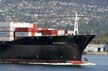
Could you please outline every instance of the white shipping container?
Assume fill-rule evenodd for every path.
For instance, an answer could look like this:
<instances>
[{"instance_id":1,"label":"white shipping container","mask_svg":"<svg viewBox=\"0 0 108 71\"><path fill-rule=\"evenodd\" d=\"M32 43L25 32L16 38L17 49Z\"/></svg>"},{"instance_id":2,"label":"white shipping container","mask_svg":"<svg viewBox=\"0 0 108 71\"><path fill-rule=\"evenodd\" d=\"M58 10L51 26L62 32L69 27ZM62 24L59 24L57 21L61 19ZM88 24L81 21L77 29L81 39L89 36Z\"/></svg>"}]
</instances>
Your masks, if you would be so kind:
<instances>
[{"instance_id":1,"label":"white shipping container","mask_svg":"<svg viewBox=\"0 0 108 71\"><path fill-rule=\"evenodd\" d=\"M14 37L0 37L0 41L10 41L14 40Z\"/></svg>"},{"instance_id":2,"label":"white shipping container","mask_svg":"<svg viewBox=\"0 0 108 71\"><path fill-rule=\"evenodd\" d=\"M0 27L10 27L10 22L0 22Z\"/></svg>"},{"instance_id":3,"label":"white shipping container","mask_svg":"<svg viewBox=\"0 0 108 71\"><path fill-rule=\"evenodd\" d=\"M21 37L32 36L32 34L31 36L32 32L15 32L15 37Z\"/></svg>"},{"instance_id":4,"label":"white shipping container","mask_svg":"<svg viewBox=\"0 0 108 71\"><path fill-rule=\"evenodd\" d=\"M13 37L14 35L14 33L12 32L0 32L0 37Z\"/></svg>"},{"instance_id":5,"label":"white shipping container","mask_svg":"<svg viewBox=\"0 0 108 71\"><path fill-rule=\"evenodd\" d=\"M1 26L0 24L0 27L9 27L10 29L13 28L13 29L17 27L27 27L32 28L33 26L33 24L20 22L0 22Z\"/></svg>"},{"instance_id":6,"label":"white shipping container","mask_svg":"<svg viewBox=\"0 0 108 71\"><path fill-rule=\"evenodd\" d=\"M65 30L58 30L58 35L65 35Z\"/></svg>"},{"instance_id":7,"label":"white shipping container","mask_svg":"<svg viewBox=\"0 0 108 71\"><path fill-rule=\"evenodd\" d=\"M74 34L74 31L69 30L68 29L67 34L71 35Z\"/></svg>"},{"instance_id":8,"label":"white shipping container","mask_svg":"<svg viewBox=\"0 0 108 71\"><path fill-rule=\"evenodd\" d=\"M42 36L42 33L35 33L35 36Z\"/></svg>"},{"instance_id":9,"label":"white shipping container","mask_svg":"<svg viewBox=\"0 0 108 71\"><path fill-rule=\"evenodd\" d=\"M48 30L56 30L53 28L48 28Z\"/></svg>"},{"instance_id":10,"label":"white shipping container","mask_svg":"<svg viewBox=\"0 0 108 71\"><path fill-rule=\"evenodd\" d=\"M38 30L42 30L42 28L38 28Z\"/></svg>"},{"instance_id":11,"label":"white shipping container","mask_svg":"<svg viewBox=\"0 0 108 71\"><path fill-rule=\"evenodd\" d=\"M32 24L28 23L19 23L20 26L18 27L27 27L32 28L34 26Z\"/></svg>"},{"instance_id":12,"label":"white shipping container","mask_svg":"<svg viewBox=\"0 0 108 71\"><path fill-rule=\"evenodd\" d=\"M28 28L26 27L32 28L33 26L33 24L27 23L16 22L15 24L15 22L11 22L11 27L14 28L21 27Z\"/></svg>"},{"instance_id":13,"label":"white shipping container","mask_svg":"<svg viewBox=\"0 0 108 71\"><path fill-rule=\"evenodd\" d=\"M0 27L0 32L8 32L16 30L15 29L11 27Z\"/></svg>"}]
</instances>

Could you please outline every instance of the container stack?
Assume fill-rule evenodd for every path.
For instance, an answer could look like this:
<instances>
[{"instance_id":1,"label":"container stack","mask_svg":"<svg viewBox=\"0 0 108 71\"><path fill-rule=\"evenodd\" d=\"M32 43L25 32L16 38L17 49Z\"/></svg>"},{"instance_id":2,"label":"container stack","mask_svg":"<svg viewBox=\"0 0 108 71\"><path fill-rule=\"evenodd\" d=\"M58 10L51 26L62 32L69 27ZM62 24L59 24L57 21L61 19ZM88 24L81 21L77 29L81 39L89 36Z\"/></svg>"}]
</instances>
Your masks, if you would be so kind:
<instances>
[{"instance_id":1,"label":"container stack","mask_svg":"<svg viewBox=\"0 0 108 71\"><path fill-rule=\"evenodd\" d=\"M41 36L41 33L38 33L37 30L38 28L36 24L32 24L32 27L26 27L28 26L24 27L16 27L15 30L14 35L15 39L18 39L26 37L30 37L37 36Z\"/></svg>"},{"instance_id":2,"label":"container stack","mask_svg":"<svg viewBox=\"0 0 108 71\"><path fill-rule=\"evenodd\" d=\"M53 29L43 28L42 29L38 29L38 31L40 34L41 32L43 36L51 36L49 35L53 36L57 36L57 30Z\"/></svg>"},{"instance_id":3,"label":"container stack","mask_svg":"<svg viewBox=\"0 0 108 71\"><path fill-rule=\"evenodd\" d=\"M0 41L10 41L14 40L14 35L13 37L14 32L13 34L14 29L10 23L8 22L0 22Z\"/></svg>"},{"instance_id":4,"label":"container stack","mask_svg":"<svg viewBox=\"0 0 108 71\"><path fill-rule=\"evenodd\" d=\"M58 30L50 28L38 28L38 32L41 33L42 33L43 36L61 36L68 35L72 35L74 32L70 30L64 30L60 29Z\"/></svg>"},{"instance_id":5,"label":"container stack","mask_svg":"<svg viewBox=\"0 0 108 71\"><path fill-rule=\"evenodd\" d=\"M14 29L18 27L27 28L27 27L32 28L33 26L33 24L27 23L15 22L10 22L12 28L13 26Z\"/></svg>"},{"instance_id":6,"label":"container stack","mask_svg":"<svg viewBox=\"0 0 108 71\"><path fill-rule=\"evenodd\" d=\"M31 34L32 28L22 28L18 27L20 28L15 28L15 30L14 35L15 39L19 39L24 37L28 37L32 35Z\"/></svg>"},{"instance_id":7,"label":"container stack","mask_svg":"<svg viewBox=\"0 0 108 71\"><path fill-rule=\"evenodd\" d=\"M69 35L73 34L73 31L67 30L69 31L63 30L58 30L50 28L38 28L36 24L25 23L21 23L17 22L16 23L12 22L8 23L10 22L0 22L0 41L11 41L15 39L18 39L26 37L42 36L60 36Z\"/></svg>"}]
</instances>

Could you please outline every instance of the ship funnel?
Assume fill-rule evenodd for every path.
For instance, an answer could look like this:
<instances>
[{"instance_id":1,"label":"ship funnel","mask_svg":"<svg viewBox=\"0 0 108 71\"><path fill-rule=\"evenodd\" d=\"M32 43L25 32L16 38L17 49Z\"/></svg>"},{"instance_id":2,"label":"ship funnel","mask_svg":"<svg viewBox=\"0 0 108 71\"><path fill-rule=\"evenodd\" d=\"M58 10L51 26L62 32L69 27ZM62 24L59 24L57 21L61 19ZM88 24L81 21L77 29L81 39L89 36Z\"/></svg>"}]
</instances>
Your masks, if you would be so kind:
<instances>
[{"instance_id":1,"label":"ship funnel","mask_svg":"<svg viewBox=\"0 0 108 71\"><path fill-rule=\"evenodd\" d=\"M77 13L76 11L75 18L74 29L74 35L78 35L79 34L78 25L79 18L78 17Z\"/></svg>"}]
</instances>

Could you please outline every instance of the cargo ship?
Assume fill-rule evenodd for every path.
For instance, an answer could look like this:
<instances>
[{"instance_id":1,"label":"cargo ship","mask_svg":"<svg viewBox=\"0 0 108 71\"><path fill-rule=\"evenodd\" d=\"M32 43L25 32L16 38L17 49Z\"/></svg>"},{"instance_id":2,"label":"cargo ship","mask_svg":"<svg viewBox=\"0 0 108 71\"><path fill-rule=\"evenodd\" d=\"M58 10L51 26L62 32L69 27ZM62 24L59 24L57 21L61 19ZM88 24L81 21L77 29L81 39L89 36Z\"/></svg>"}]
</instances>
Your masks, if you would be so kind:
<instances>
[{"instance_id":1,"label":"cargo ship","mask_svg":"<svg viewBox=\"0 0 108 71\"><path fill-rule=\"evenodd\" d=\"M62 30L60 28L60 30L48 28L38 28L36 24L22 23L14 23L12 22L8 24L8 29L3 26L5 26L6 23L5 23L2 25L0 25L4 28L1 28L0 31L3 33L0 33L0 52L0 63L19 63L36 64L41 64L58 65L80 65L87 64L83 61L82 60L82 55L84 50L89 43L95 36L96 35L80 35L78 31L78 22L77 13L75 19L74 31ZM8 34L6 34L7 32L8 30ZM2 31L6 30L5 31L5 32ZM6 40L10 39L9 40L9 41Z\"/></svg>"}]
</instances>

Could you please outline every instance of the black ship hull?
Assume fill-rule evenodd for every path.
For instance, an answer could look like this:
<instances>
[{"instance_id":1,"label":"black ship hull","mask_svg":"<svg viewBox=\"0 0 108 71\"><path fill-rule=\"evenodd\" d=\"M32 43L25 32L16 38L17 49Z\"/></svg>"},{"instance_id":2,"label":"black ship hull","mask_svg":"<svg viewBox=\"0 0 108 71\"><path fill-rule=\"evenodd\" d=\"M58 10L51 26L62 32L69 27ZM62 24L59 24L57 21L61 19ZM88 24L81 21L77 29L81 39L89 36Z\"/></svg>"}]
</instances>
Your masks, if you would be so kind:
<instances>
[{"instance_id":1,"label":"black ship hull","mask_svg":"<svg viewBox=\"0 0 108 71\"><path fill-rule=\"evenodd\" d=\"M84 50L89 42L93 39L94 35L71 35L69 36L44 36L30 37L26 37L16 40L9 42L1 42L0 47L0 62L11 62L15 63L26 62L45 63L65 63L69 61L81 61L82 55Z\"/></svg>"}]
</instances>

